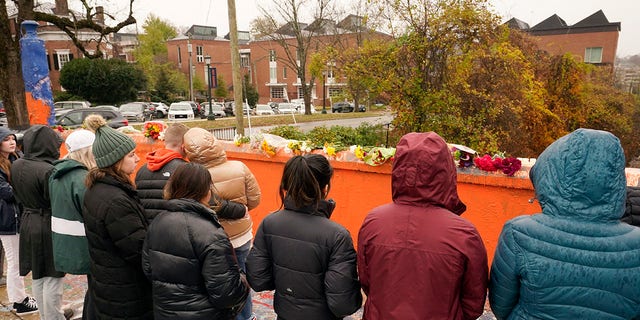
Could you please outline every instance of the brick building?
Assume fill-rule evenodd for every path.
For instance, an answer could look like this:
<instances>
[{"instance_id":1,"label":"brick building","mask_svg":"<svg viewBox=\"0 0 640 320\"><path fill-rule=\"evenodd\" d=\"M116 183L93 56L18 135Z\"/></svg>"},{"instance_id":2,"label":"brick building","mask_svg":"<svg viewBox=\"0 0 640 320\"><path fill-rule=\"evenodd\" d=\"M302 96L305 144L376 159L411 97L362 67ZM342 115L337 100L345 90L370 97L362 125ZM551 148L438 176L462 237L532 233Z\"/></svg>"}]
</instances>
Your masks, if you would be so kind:
<instances>
[{"instance_id":1,"label":"brick building","mask_svg":"<svg viewBox=\"0 0 640 320\"><path fill-rule=\"evenodd\" d=\"M295 99L302 99L301 81L294 67L288 59L285 48L276 41L265 39L250 39L248 32L239 32L240 67L243 75L249 74L250 82L258 89L260 103L289 101ZM218 36L216 27L194 25L186 33L168 41L167 44L169 61L174 62L184 75L189 75L189 60L191 59L191 73L195 81L202 81L206 88L208 80L206 76L207 68L204 58L207 55L211 56L211 67L215 67L217 75L223 77L228 87L232 88L230 45L228 35L223 38ZM311 37L309 55L329 45L347 47L357 46L363 38L374 36L388 36L377 32L361 28L362 18L354 15L350 15L338 23L330 20L317 20L309 24L301 23L299 27ZM336 75L334 68L339 67L334 63L329 63L324 73L326 77L323 85L322 78L314 80L311 103L322 106L323 88L329 105L330 97L340 94L345 86L344 80ZM297 46L295 37L291 34L290 25L285 25L276 32L283 35L289 45L293 47ZM205 98L203 94L194 90L194 99L201 100ZM311 78L307 69L307 82ZM189 43L192 47L189 55Z\"/></svg>"},{"instance_id":2,"label":"brick building","mask_svg":"<svg viewBox=\"0 0 640 320\"><path fill-rule=\"evenodd\" d=\"M49 23L39 21L39 26L37 31L38 37L44 41L49 69L49 74L53 91L59 91L64 90L60 84L60 71L64 65L75 58L79 58L84 57L82 53L73 43L68 35L57 27ZM106 42L101 43L100 49L103 53L106 60L115 57L123 59L129 62L133 62L133 57L132 52L137 45L137 39L135 35L125 34L114 34L109 37ZM55 4L51 3L41 3L36 6L34 10L45 13L52 14L62 17L73 19L72 15L79 16L83 14L76 12L71 12L68 6L67 0L55 0ZM92 30L84 29L76 33L77 39L84 43L86 49L90 54L94 53L97 48L96 40L100 34ZM17 9L13 6L8 6L8 11L10 23L11 33L14 37L19 33L19 27L17 17ZM97 5L96 10L95 22L104 26L104 16L103 7Z\"/></svg>"},{"instance_id":3,"label":"brick building","mask_svg":"<svg viewBox=\"0 0 640 320\"><path fill-rule=\"evenodd\" d=\"M518 29L532 35L540 48L554 55L562 55L566 53L570 53L580 58L583 62L612 67L615 61L621 22L609 22L601 9L600 10L573 25L569 25L561 18L555 14L532 27L520 20L513 18L505 23L512 28Z\"/></svg>"}]
</instances>

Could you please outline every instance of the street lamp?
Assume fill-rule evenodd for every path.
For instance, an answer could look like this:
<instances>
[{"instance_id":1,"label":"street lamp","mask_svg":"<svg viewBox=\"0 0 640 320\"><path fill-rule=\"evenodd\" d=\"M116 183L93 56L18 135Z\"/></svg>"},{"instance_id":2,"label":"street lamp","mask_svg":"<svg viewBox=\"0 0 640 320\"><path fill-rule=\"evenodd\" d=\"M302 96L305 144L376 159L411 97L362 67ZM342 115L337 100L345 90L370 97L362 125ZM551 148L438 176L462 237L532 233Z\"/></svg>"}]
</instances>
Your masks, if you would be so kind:
<instances>
[{"instance_id":1,"label":"street lamp","mask_svg":"<svg viewBox=\"0 0 640 320\"><path fill-rule=\"evenodd\" d=\"M215 115L213 114L212 107L212 98L211 93L212 83L211 70L210 66L211 62L211 56L209 55L205 55L204 59L207 67L208 85L208 97L209 109L209 113L207 117L207 120L215 120Z\"/></svg>"},{"instance_id":2,"label":"street lamp","mask_svg":"<svg viewBox=\"0 0 640 320\"><path fill-rule=\"evenodd\" d=\"M323 70L322 72L323 88L322 99L323 97L323 103L322 114L326 114L327 113L326 108L326 71Z\"/></svg>"}]
</instances>

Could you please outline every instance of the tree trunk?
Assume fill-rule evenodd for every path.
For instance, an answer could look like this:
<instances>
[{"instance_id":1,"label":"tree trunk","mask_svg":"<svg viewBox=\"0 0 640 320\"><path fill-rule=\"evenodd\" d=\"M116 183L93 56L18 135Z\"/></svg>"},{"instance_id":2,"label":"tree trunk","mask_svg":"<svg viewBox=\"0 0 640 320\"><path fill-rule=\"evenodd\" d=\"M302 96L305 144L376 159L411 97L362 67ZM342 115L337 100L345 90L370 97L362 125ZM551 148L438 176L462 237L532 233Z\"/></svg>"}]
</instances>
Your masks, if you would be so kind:
<instances>
[{"instance_id":1,"label":"tree trunk","mask_svg":"<svg viewBox=\"0 0 640 320\"><path fill-rule=\"evenodd\" d=\"M21 130L29 127L29 117L26 105L25 90L22 73L19 43L19 36L12 40L10 29L10 21L8 18L5 1L0 1L0 97L2 98L8 122L9 127L16 130ZM18 22L22 21L19 16ZM33 11L33 6L30 10Z\"/></svg>"},{"instance_id":2,"label":"tree trunk","mask_svg":"<svg viewBox=\"0 0 640 320\"><path fill-rule=\"evenodd\" d=\"M236 129L238 134L244 135L244 129L243 116L245 115L244 104L242 100L242 90L243 86L240 69L240 59L238 45L238 36L236 15L235 0L228 0L228 10L231 51L231 59L233 79L233 86L236 117Z\"/></svg>"}]
</instances>

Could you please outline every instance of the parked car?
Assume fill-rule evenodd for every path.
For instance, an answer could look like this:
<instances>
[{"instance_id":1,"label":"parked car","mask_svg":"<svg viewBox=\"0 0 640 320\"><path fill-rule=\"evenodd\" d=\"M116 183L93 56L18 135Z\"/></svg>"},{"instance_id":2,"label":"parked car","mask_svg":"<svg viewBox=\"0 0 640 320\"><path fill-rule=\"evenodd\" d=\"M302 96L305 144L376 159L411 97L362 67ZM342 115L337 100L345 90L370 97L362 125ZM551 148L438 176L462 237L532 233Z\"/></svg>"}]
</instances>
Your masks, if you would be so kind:
<instances>
[{"instance_id":1,"label":"parked car","mask_svg":"<svg viewBox=\"0 0 640 320\"><path fill-rule=\"evenodd\" d=\"M90 108L91 104L87 101L60 101L54 103L55 116L57 120L58 119L71 110L77 109Z\"/></svg>"},{"instance_id":2,"label":"parked car","mask_svg":"<svg viewBox=\"0 0 640 320\"><path fill-rule=\"evenodd\" d=\"M228 101L230 102L225 102L224 106L224 110L227 115L230 116L235 116L235 102L233 101ZM244 110L244 114L247 115L247 113L251 113L252 108L246 103L243 103Z\"/></svg>"},{"instance_id":3,"label":"parked car","mask_svg":"<svg viewBox=\"0 0 640 320\"><path fill-rule=\"evenodd\" d=\"M278 110L280 114L286 114L297 113L298 111L295 105L291 103L279 103L278 106Z\"/></svg>"},{"instance_id":4,"label":"parked car","mask_svg":"<svg viewBox=\"0 0 640 320\"><path fill-rule=\"evenodd\" d=\"M200 116L202 113L202 109L200 105L196 102L192 101L180 101L180 103L186 103L190 105L192 109L194 115L196 115Z\"/></svg>"},{"instance_id":5,"label":"parked car","mask_svg":"<svg viewBox=\"0 0 640 320\"><path fill-rule=\"evenodd\" d=\"M149 111L149 106L147 103L139 102L130 102L132 103L127 103L120 106L119 110L123 116L127 119L131 121L143 122L147 118L147 114Z\"/></svg>"},{"instance_id":6,"label":"parked car","mask_svg":"<svg viewBox=\"0 0 640 320\"><path fill-rule=\"evenodd\" d=\"M167 105L162 102L151 102L150 105L150 111L155 112L154 117L157 118L163 118L167 116L169 108Z\"/></svg>"},{"instance_id":7,"label":"parked car","mask_svg":"<svg viewBox=\"0 0 640 320\"><path fill-rule=\"evenodd\" d=\"M82 126L82 124L86 117L92 114L97 114L102 116L107 122L109 126L115 129L129 125L129 121L118 111L108 107L96 107L92 108L89 108L70 110L59 119L57 120L56 124L59 125L70 128L77 128Z\"/></svg>"},{"instance_id":8,"label":"parked car","mask_svg":"<svg viewBox=\"0 0 640 320\"><path fill-rule=\"evenodd\" d=\"M268 105L264 104L258 104L254 110L254 114L257 115L274 115L275 113L272 108Z\"/></svg>"},{"instance_id":9,"label":"parked car","mask_svg":"<svg viewBox=\"0 0 640 320\"><path fill-rule=\"evenodd\" d=\"M332 105L332 113L352 112L354 111L354 106L348 102L337 102Z\"/></svg>"},{"instance_id":10,"label":"parked car","mask_svg":"<svg viewBox=\"0 0 640 320\"><path fill-rule=\"evenodd\" d=\"M177 103L172 103L169 108L168 115L168 120L194 120L195 114L193 110L191 103L179 102Z\"/></svg>"},{"instance_id":11,"label":"parked car","mask_svg":"<svg viewBox=\"0 0 640 320\"><path fill-rule=\"evenodd\" d=\"M226 114L223 107L223 104L214 102L211 106L212 112L215 117L218 118L226 117ZM209 114L209 102L205 102L201 104L202 110L203 108L201 118L207 118Z\"/></svg>"}]
</instances>

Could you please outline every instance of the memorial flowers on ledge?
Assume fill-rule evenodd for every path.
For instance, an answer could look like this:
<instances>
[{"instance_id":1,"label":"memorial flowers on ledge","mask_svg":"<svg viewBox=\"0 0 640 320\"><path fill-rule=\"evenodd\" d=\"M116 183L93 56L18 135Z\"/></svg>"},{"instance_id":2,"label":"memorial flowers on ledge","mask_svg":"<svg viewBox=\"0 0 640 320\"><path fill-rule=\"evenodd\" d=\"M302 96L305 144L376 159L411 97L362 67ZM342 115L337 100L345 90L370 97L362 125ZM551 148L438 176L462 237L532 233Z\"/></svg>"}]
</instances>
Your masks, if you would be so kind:
<instances>
[{"instance_id":1,"label":"memorial flowers on ledge","mask_svg":"<svg viewBox=\"0 0 640 320\"><path fill-rule=\"evenodd\" d=\"M312 151L312 148L308 145L307 141L302 141L292 140L288 142L287 147L293 154L298 155L303 155L308 153Z\"/></svg>"},{"instance_id":2,"label":"memorial flowers on ledge","mask_svg":"<svg viewBox=\"0 0 640 320\"><path fill-rule=\"evenodd\" d=\"M164 124L159 122L146 122L144 125L143 129L143 133L145 137L155 140L161 139L161 134L164 130Z\"/></svg>"},{"instance_id":3,"label":"memorial flowers on ledge","mask_svg":"<svg viewBox=\"0 0 640 320\"><path fill-rule=\"evenodd\" d=\"M263 139L261 143L260 148L268 157L272 157L276 155L276 148L268 143L266 139Z\"/></svg>"},{"instance_id":4,"label":"memorial flowers on ledge","mask_svg":"<svg viewBox=\"0 0 640 320\"><path fill-rule=\"evenodd\" d=\"M481 157L475 158L474 161L475 166L480 169L486 171L501 171L508 176L512 176L521 169L521 162L519 159L512 157L502 157L498 155L493 157L487 154Z\"/></svg>"},{"instance_id":5,"label":"memorial flowers on ledge","mask_svg":"<svg viewBox=\"0 0 640 320\"><path fill-rule=\"evenodd\" d=\"M349 150L355 155L355 157L359 159L359 160L363 160L364 159L366 155L366 151L364 150L362 146L358 145L352 145Z\"/></svg>"},{"instance_id":6,"label":"memorial flowers on ledge","mask_svg":"<svg viewBox=\"0 0 640 320\"><path fill-rule=\"evenodd\" d=\"M373 166L379 166L383 164L388 160L393 158L395 155L396 149L392 148L374 147L367 152L363 160L367 164Z\"/></svg>"},{"instance_id":7,"label":"memorial flowers on ledge","mask_svg":"<svg viewBox=\"0 0 640 320\"><path fill-rule=\"evenodd\" d=\"M325 143L323 147L323 151L327 156L331 157L335 157L337 153L336 152L336 147L331 144L327 143Z\"/></svg>"},{"instance_id":8,"label":"memorial flowers on ledge","mask_svg":"<svg viewBox=\"0 0 640 320\"><path fill-rule=\"evenodd\" d=\"M236 134L234 138L234 144L237 146L241 146L242 144L246 144L250 142L250 137L241 135L242 134Z\"/></svg>"}]
</instances>

